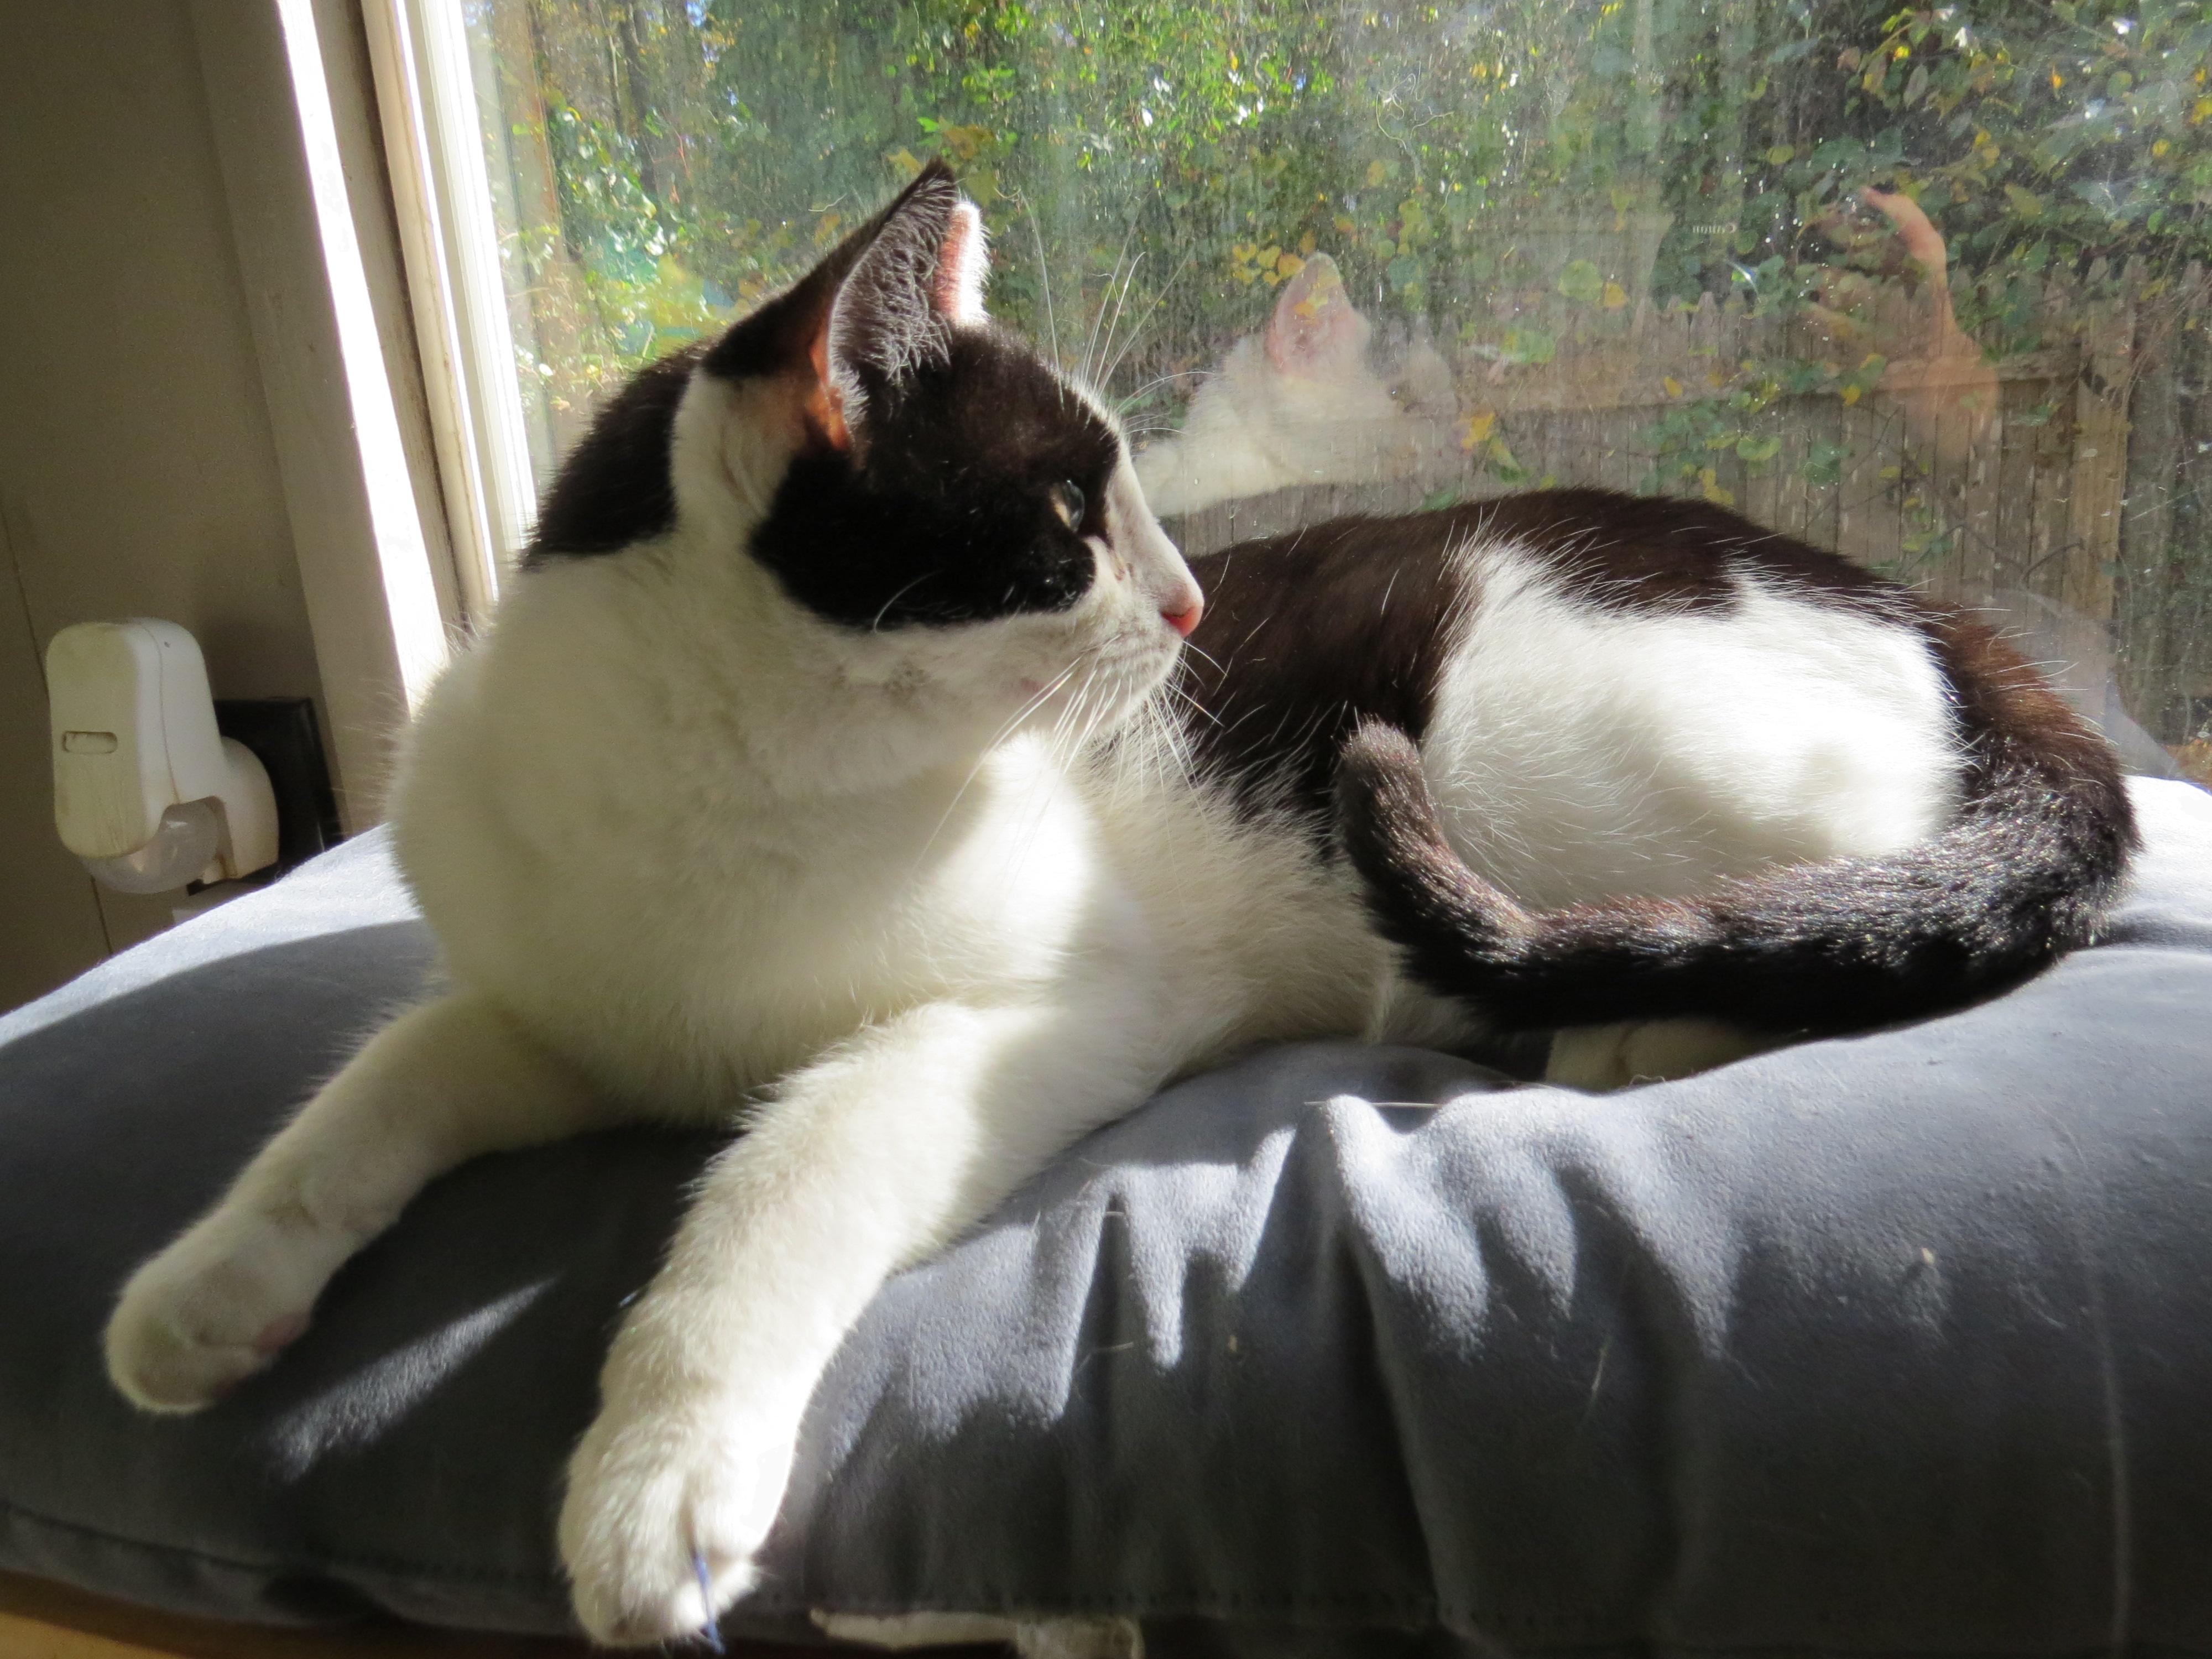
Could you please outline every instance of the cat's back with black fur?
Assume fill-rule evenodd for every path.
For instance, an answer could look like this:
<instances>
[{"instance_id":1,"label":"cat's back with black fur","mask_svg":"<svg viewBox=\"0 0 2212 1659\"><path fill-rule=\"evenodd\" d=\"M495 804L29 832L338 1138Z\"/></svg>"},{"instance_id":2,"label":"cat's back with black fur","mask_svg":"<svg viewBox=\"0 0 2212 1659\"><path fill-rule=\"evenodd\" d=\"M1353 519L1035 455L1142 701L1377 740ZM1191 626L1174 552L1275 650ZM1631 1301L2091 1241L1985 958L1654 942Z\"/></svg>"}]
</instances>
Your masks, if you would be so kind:
<instances>
[{"instance_id":1,"label":"cat's back with black fur","mask_svg":"<svg viewBox=\"0 0 2212 1659\"><path fill-rule=\"evenodd\" d=\"M2135 841L2125 791L2110 748L1990 630L1829 553L1708 504L1580 489L1528 493L1401 519L1341 519L1197 561L1212 605L1192 644L1190 741L1199 765L1249 801L1291 810L1322 841L1334 823L1368 884L1376 917L1420 980L1509 1027L1555 1027L1697 1015L1781 1031L1849 1029L1953 1005L2017 978L2093 933ZM1686 751L1735 757L1747 780L1761 766L1818 793L1820 769L1858 769L1860 793L1905 781L1905 811L1874 811L1856 834L1813 845L1776 802L1724 801L1675 763ZM1549 798L1565 814L1597 812L1577 833L1620 840L1624 856L1591 865L1612 879L1547 889L1513 854L1533 832L1496 823ZM1840 666L1850 709L1801 702L1802 732L1761 704L1704 695L1698 668L1724 680L1764 658L1775 665L1764 702L1792 698L1792 681ZM1707 835L1714 857L1641 856L1634 845L1679 798L1694 817L1765 819ZM1621 748L1648 731L1647 705L1692 716L1623 765ZM1533 671L1565 696L1523 696Z\"/></svg>"}]
</instances>

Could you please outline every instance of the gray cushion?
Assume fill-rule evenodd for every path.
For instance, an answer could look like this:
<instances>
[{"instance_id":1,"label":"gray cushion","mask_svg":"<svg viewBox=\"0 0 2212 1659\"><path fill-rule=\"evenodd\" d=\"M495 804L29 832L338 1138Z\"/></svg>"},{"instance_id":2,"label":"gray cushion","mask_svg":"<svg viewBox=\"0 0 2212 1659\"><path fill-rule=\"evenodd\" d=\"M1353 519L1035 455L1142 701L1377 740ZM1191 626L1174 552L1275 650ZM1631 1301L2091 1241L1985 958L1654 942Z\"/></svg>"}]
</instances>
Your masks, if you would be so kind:
<instances>
[{"instance_id":1,"label":"gray cushion","mask_svg":"<svg viewBox=\"0 0 2212 1659\"><path fill-rule=\"evenodd\" d=\"M1178 1088L1085 1143L945 1258L887 1286L819 1390L763 1589L726 1626L768 1635L804 1629L804 1610L1054 1609L1140 1614L1156 1652L1648 1649L2043 1654L2124 1646L2212 1653L2212 799L2180 784L2137 785L2151 848L2108 939L2003 998L1948 1018L1778 1052L1697 1079L1601 1099L1524 1086L1437 1054L1316 1045L1269 1053ZM647 1278L710 1138L634 1131L479 1161L436 1184L330 1287L313 1331L273 1369L197 1419L135 1417L103 1381L97 1334L124 1274L211 1200L259 1140L383 1012L419 989L433 953L372 836L0 1021L0 1565L177 1609L271 1620L328 1618L369 1606L454 1626L567 1628L551 1541L557 1469L592 1408L595 1368L623 1300Z\"/></svg>"}]
</instances>

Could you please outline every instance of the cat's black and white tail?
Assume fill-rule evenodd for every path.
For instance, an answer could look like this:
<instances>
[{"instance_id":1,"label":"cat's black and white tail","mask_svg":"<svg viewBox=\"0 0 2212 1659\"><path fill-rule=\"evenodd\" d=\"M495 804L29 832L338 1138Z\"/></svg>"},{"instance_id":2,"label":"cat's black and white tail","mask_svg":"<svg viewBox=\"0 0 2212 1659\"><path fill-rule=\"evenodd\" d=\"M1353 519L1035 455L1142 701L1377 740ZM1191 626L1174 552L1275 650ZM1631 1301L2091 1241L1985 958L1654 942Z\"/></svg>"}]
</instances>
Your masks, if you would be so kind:
<instances>
[{"instance_id":1,"label":"cat's black and white tail","mask_svg":"<svg viewBox=\"0 0 2212 1659\"><path fill-rule=\"evenodd\" d=\"M1346 742L1336 781L1337 825L1382 932L1401 948L1411 975L1433 990L1466 1000L1498 1030L1534 1030L1699 1015L1774 1033L1838 1032L1953 1007L2019 980L2095 933L2137 840L2124 783L2112 751L2014 653L1980 626L1932 612L1922 623L1953 692L1964 771L1961 809L1936 836L1896 854L1784 866L1688 899L1619 899L1543 912L1525 908L1469 867L1448 843L1413 742L1395 726L1369 720Z\"/></svg>"}]
</instances>

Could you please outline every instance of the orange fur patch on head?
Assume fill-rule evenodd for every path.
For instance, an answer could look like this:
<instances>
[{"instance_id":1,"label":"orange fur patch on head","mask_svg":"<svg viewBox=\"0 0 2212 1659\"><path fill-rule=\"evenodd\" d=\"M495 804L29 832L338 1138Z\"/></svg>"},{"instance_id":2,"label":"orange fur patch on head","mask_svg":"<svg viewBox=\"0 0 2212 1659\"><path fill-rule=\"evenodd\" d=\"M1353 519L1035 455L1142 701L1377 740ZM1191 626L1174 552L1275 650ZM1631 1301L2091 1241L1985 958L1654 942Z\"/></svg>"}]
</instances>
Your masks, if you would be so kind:
<instances>
[{"instance_id":1,"label":"orange fur patch on head","mask_svg":"<svg viewBox=\"0 0 2212 1659\"><path fill-rule=\"evenodd\" d=\"M805 357L811 371L801 398L800 412L811 435L827 447L842 451L851 448L851 433L843 415L842 400L830 372L828 330L826 325L815 332Z\"/></svg>"}]
</instances>

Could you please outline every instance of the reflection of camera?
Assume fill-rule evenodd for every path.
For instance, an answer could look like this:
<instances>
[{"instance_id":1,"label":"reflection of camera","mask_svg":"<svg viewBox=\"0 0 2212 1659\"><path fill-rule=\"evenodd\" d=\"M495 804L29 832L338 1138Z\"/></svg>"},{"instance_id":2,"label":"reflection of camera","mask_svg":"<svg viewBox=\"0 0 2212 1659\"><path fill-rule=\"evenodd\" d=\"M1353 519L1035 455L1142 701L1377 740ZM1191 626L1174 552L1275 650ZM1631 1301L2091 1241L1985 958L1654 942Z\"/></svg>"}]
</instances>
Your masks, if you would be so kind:
<instances>
[{"instance_id":1,"label":"reflection of camera","mask_svg":"<svg viewBox=\"0 0 2212 1659\"><path fill-rule=\"evenodd\" d=\"M1934 240L1934 247L1924 252L1914 249L1911 222L1902 222L1875 204L1863 192L1853 192L1837 200L1808 222L1808 228L1843 255L1838 264L1869 276L1900 281L1909 292L1915 290L1928 274L1928 255L1941 253L1942 241L1916 207L1895 196L1887 198L1902 205Z\"/></svg>"}]
</instances>

